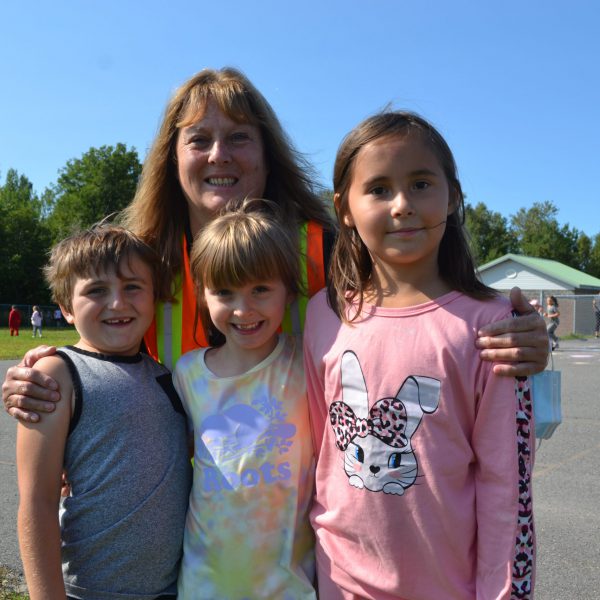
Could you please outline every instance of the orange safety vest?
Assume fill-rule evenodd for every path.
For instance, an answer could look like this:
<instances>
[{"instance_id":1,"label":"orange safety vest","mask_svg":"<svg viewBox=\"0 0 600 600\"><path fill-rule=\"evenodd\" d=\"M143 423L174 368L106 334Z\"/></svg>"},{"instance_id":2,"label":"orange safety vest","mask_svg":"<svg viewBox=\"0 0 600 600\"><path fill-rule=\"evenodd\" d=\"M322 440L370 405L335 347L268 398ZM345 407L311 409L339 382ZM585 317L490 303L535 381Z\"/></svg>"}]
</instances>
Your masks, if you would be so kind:
<instances>
[{"instance_id":1,"label":"orange safety vest","mask_svg":"<svg viewBox=\"0 0 600 600\"><path fill-rule=\"evenodd\" d=\"M147 351L152 357L172 370L176 362L182 354L191 350L209 345L198 312L194 284L192 280L186 239L184 234L183 239L183 272L175 282L175 303L157 303L154 319L144 338ZM282 325L283 332L302 333L308 299L325 286L325 267L323 245L323 229L321 225L312 221L301 225L299 234L301 265L301 276L303 288L308 291L308 296L299 296L287 309Z\"/></svg>"}]
</instances>

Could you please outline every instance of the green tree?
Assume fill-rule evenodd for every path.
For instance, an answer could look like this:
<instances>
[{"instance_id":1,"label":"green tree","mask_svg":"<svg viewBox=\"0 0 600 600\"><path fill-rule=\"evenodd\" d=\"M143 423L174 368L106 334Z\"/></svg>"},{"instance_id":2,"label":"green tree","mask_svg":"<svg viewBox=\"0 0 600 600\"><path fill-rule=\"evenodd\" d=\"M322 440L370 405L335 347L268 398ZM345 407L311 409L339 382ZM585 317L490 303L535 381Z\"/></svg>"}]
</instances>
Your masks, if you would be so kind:
<instances>
[{"instance_id":1,"label":"green tree","mask_svg":"<svg viewBox=\"0 0 600 600\"><path fill-rule=\"evenodd\" d=\"M578 268L577 259L577 242L579 235L578 231L570 228L568 224L560 226L556 218L558 211L557 207L551 202L546 201L540 203L536 202L528 209L521 208L511 219L512 230L517 242L518 249L521 254L554 260Z\"/></svg>"},{"instance_id":2,"label":"green tree","mask_svg":"<svg viewBox=\"0 0 600 600\"><path fill-rule=\"evenodd\" d=\"M326 189L321 190L320 194L319 194L325 205L335 220L335 209L333 200L334 196L333 190L328 188L324 188Z\"/></svg>"},{"instance_id":3,"label":"green tree","mask_svg":"<svg viewBox=\"0 0 600 600\"><path fill-rule=\"evenodd\" d=\"M583 232L579 232L576 242L576 254L575 261L578 266L576 268L587 273L589 271L592 248L592 240Z\"/></svg>"},{"instance_id":4,"label":"green tree","mask_svg":"<svg viewBox=\"0 0 600 600\"><path fill-rule=\"evenodd\" d=\"M41 217L41 204L34 191L30 181L13 169L8 169L4 185L0 185L0 257L0 303L46 303L51 299L43 278L42 268L46 260L46 254L50 240L49 233Z\"/></svg>"},{"instance_id":5,"label":"green tree","mask_svg":"<svg viewBox=\"0 0 600 600\"><path fill-rule=\"evenodd\" d=\"M323 201L328 205L333 205L334 192L332 189L326 188L322 190L321 190L320 194L319 194Z\"/></svg>"},{"instance_id":6,"label":"green tree","mask_svg":"<svg viewBox=\"0 0 600 600\"><path fill-rule=\"evenodd\" d=\"M515 240L508 226L507 219L500 214L489 210L484 203L480 202L474 207L467 203L465 205L465 223L469 236L471 249L477 264L484 264L515 250Z\"/></svg>"},{"instance_id":7,"label":"green tree","mask_svg":"<svg viewBox=\"0 0 600 600\"><path fill-rule=\"evenodd\" d=\"M45 210L49 211L48 221L54 241L58 241L76 229L89 226L109 215L123 209L133 198L141 170L141 165L135 148L129 149L123 144L119 143L115 146L103 146L99 148L90 148L81 158L69 160L64 168L60 169L58 181L55 186L45 193Z\"/></svg>"},{"instance_id":8,"label":"green tree","mask_svg":"<svg viewBox=\"0 0 600 600\"><path fill-rule=\"evenodd\" d=\"M588 268L587 272L591 275L600 278L600 232L593 237L593 244L590 253Z\"/></svg>"}]
</instances>

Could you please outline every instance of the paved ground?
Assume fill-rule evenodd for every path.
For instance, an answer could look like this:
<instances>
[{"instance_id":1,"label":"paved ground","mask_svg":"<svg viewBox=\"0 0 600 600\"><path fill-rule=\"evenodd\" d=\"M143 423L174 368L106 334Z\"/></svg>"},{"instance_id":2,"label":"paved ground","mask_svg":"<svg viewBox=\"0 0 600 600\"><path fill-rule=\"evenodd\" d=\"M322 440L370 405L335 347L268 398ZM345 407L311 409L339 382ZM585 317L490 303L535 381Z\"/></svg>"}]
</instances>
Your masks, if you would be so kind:
<instances>
[{"instance_id":1,"label":"paved ground","mask_svg":"<svg viewBox=\"0 0 600 600\"><path fill-rule=\"evenodd\" d=\"M537 598L544 600L600 600L600 340L562 342L560 351L555 353L555 368L562 370L563 423L550 440L544 441L537 453L534 474L534 501L538 542ZM7 566L16 571L21 570L15 531L17 496L14 457L14 421L1 411L0 416L0 567ZM3 380L7 368L14 363L0 360L0 380Z\"/></svg>"},{"instance_id":2,"label":"paved ground","mask_svg":"<svg viewBox=\"0 0 600 600\"><path fill-rule=\"evenodd\" d=\"M562 392L563 422L551 439L543 442L537 454L534 472L534 506L538 545L537 598L544 600L600 600L600 343L597 339L586 341L561 342L561 349L554 353L555 367L562 372Z\"/></svg>"}]
</instances>

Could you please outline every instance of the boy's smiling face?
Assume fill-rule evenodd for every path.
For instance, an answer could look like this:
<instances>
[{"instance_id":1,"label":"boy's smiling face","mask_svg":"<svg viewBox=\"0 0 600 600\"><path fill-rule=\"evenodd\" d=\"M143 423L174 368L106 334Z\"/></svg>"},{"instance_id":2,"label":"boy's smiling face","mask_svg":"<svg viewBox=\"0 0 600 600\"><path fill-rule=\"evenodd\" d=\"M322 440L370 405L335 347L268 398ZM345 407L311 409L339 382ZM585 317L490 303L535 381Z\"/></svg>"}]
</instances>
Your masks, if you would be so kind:
<instances>
[{"instance_id":1,"label":"boy's smiling face","mask_svg":"<svg viewBox=\"0 0 600 600\"><path fill-rule=\"evenodd\" d=\"M75 325L81 339L75 346L89 351L113 355L133 356L139 351L142 338L150 325L154 316L154 292L151 268L137 256L132 256L119 265L120 277L115 269L103 272L97 272L89 277L77 279L73 287L72 307L70 311L60 306L68 323Z\"/></svg>"}]
</instances>

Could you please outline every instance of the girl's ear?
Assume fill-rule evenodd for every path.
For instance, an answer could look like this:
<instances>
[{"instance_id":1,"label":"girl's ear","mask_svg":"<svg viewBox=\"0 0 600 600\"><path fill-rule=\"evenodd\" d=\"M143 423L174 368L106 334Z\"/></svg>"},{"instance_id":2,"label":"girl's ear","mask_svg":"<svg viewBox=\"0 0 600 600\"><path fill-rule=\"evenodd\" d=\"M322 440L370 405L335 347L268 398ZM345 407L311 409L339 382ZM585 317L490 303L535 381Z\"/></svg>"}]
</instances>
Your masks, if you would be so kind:
<instances>
[{"instance_id":1,"label":"girl's ear","mask_svg":"<svg viewBox=\"0 0 600 600\"><path fill-rule=\"evenodd\" d=\"M339 213L341 201L341 194L339 193L334 193L333 198L333 202L335 210Z\"/></svg>"},{"instance_id":2,"label":"girl's ear","mask_svg":"<svg viewBox=\"0 0 600 600\"><path fill-rule=\"evenodd\" d=\"M351 215L349 211L343 215L342 220L343 224L350 228L354 228L354 222ZM333 201L336 212L339 217L341 206L341 193L334 193Z\"/></svg>"},{"instance_id":3,"label":"girl's ear","mask_svg":"<svg viewBox=\"0 0 600 600\"><path fill-rule=\"evenodd\" d=\"M454 213L457 208L459 203L457 191L453 189L450 189L449 193L448 210L448 215Z\"/></svg>"},{"instance_id":4,"label":"girl's ear","mask_svg":"<svg viewBox=\"0 0 600 600\"><path fill-rule=\"evenodd\" d=\"M72 313L66 309L63 305L59 304L59 306L63 315L65 319L68 324L73 325L74 323L74 317Z\"/></svg>"}]
</instances>

